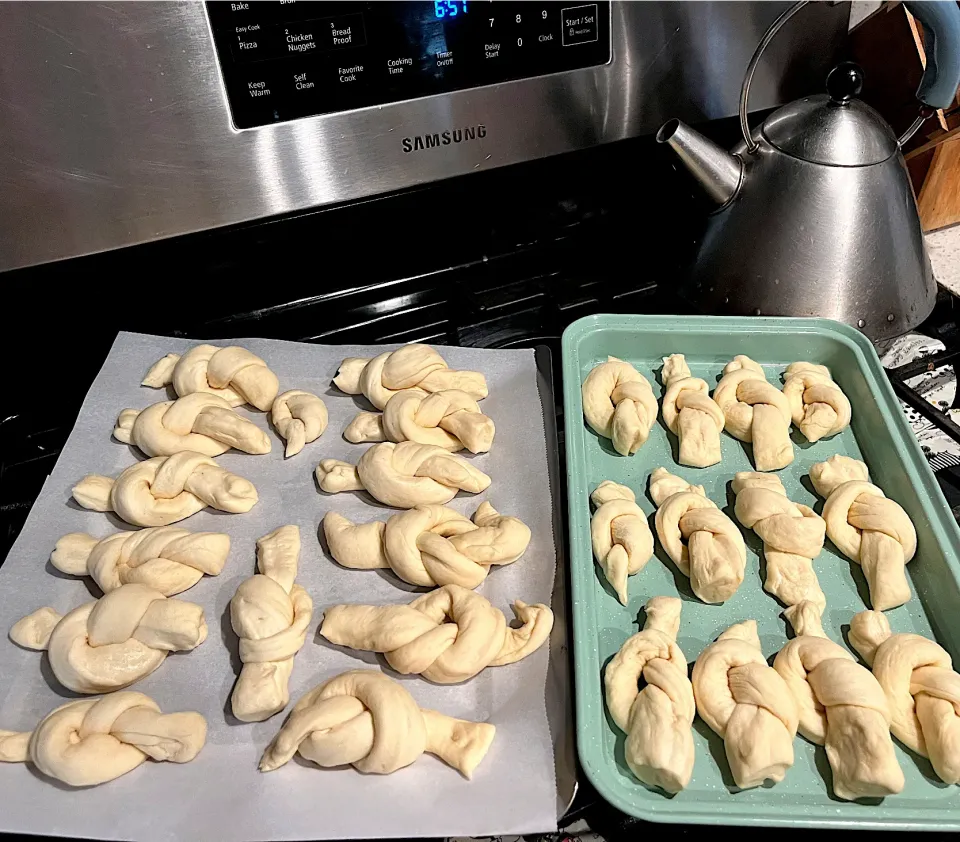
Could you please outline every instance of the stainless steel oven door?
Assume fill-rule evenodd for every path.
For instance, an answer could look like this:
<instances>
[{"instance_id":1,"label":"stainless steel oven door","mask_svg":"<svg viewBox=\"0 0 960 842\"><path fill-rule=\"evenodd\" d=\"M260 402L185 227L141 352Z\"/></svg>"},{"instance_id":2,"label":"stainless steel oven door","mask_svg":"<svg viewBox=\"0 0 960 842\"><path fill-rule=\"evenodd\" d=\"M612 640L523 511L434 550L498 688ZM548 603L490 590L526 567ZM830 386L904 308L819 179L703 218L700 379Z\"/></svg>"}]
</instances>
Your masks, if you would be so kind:
<instances>
[{"instance_id":1,"label":"stainless steel oven door","mask_svg":"<svg viewBox=\"0 0 960 842\"><path fill-rule=\"evenodd\" d=\"M239 131L232 125L204 4L195 2L89 3L5 3L0 40L0 271L350 200L652 132L667 115L695 121L734 114L742 72L762 32L786 3L613 3L611 14L612 61L605 65ZM826 44L845 32L849 4L818 4L779 40L753 84L757 108L781 101L781 81L793 61L815 69ZM482 124L483 136L474 141L407 154L403 138ZM447 218L456 208L437 208Z\"/></svg>"}]
</instances>

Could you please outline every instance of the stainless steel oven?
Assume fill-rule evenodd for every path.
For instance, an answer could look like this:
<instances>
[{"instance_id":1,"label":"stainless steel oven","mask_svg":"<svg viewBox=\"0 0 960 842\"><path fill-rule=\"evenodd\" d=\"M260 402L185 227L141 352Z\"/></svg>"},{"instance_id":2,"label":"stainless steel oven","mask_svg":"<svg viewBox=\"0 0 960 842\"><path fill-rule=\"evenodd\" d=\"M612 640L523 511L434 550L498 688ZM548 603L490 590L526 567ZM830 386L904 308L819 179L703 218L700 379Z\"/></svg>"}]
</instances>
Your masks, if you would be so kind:
<instances>
[{"instance_id":1,"label":"stainless steel oven","mask_svg":"<svg viewBox=\"0 0 960 842\"><path fill-rule=\"evenodd\" d=\"M734 114L742 72L759 38L785 3L681 2L468 2L222 2L4 3L0 50L0 271L352 200L648 134L670 115L695 123ZM807 88L824 71L847 26L848 4L819 3L779 39L754 82L753 103L762 109Z\"/></svg>"}]
</instances>

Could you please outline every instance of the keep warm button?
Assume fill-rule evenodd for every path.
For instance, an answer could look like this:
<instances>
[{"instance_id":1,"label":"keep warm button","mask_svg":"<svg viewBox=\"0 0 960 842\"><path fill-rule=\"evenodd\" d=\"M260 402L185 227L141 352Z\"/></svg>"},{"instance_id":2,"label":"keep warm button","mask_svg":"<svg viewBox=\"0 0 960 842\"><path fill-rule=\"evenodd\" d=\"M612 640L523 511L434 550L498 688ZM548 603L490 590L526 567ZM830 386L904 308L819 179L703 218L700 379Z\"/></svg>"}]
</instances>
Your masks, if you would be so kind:
<instances>
[{"instance_id":1,"label":"keep warm button","mask_svg":"<svg viewBox=\"0 0 960 842\"><path fill-rule=\"evenodd\" d=\"M562 46L568 46L596 42L599 38L598 17L596 4L573 7L561 9L562 29Z\"/></svg>"}]
</instances>

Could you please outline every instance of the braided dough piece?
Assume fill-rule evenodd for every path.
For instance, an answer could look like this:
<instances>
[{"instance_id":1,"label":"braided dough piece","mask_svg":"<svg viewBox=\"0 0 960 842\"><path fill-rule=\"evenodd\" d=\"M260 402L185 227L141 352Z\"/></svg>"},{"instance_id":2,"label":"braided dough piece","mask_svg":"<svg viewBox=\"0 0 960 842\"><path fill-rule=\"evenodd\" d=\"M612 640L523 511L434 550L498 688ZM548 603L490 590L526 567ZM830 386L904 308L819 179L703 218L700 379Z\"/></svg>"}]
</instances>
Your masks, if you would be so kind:
<instances>
[{"instance_id":1,"label":"braided dough piece","mask_svg":"<svg viewBox=\"0 0 960 842\"><path fill-rule=\"evenodd\" d=\"M279 390L279 380L263 360L244 348L237 346L219 347L202 343L190 349L183 355L169 354L153 365L142 382L145 387L160 388L172 384L177 395L181 397L199 392L212 394L222 398L233 406L248 403L263 411L269 410Z\"/></svg>"},{"instance_id":2,"label":"braided dough piece","mask_svg":"<svg viewBox=\"0 0 960 842\"><path fill-rule=\"evenodd\" d=\"M471 589L477 588L486 578L492 565L508 565L518 560L526 550L531 537L530 529L517 518L500 515L489 502L482 502L471 520L446 506L418 506L393 516L386 521L356 524L332 510L324 516L323 529L332 556L340 565L353 569L392 569L400 579L415 585L433 587L452 584Z\"/></svg>"},{"instance_id":3,"label":"braided dough piece","mask_svg":"<svg viewBox=\"0 0 960 842\"><path fill-rule=\"evenodd\" d=\"M300 452L306 444L314 441L322 435L328 425L328 414L324 402L314 394L301 390L289 390L276 397L271 408L271 420L279 435L286 441L285 459Z\"/></svg>"},{"instance_id":4,"label":"braided dough piece","mask_svg":"<svg viewBox=\"0 0 960 842\"><path fill-rule=\"evenodd\" d=\"M327 609L319 633L332 643L359 650L383 653L389 665L401 674L419 674L438 684L458 683L473 677L487 667L511 664L532 654L546 641L552 628L554 617L550 608L541 604L529 605L517 599L513 605L514 614L523 625L519 628L509 628L504 614L476 592L451 584L422 595L408 605L371 606L367 605L337 605Z\"/></svg>"},{"instance_id":5,"label":"braided dough piece","mask_svg":"<svg viewBox=\"0 0 960 842\"><path fill-rule=\"evenodd\" d=\"M258 501L257 491L251 482L222 468L212 459L197 453L184 451L167 457L157 457L137 463L126 469L115 479L99 475L87 475L72 490L72 497L84 508L102 512L113 511L126 522L138 526L164 526L186 518L208 506L232 513L248 512Z\"/></svg>"},{"instance_id":6,"label":"braided dough piece","mask_svg":"<svg viewBox=\"0 0 960 842\"><path fill-rule=\"evenodd\" d=\"M305 590L294 582L297 573L300 550L300 535L298 526L288 525L279 528L257 540L257 574L241 583L230 603L231 624L239 639L239 654L243 665L231 698L233 716L244 722L263 721L285 708L289 701L289 683L295 656L303 646L312 616L312 600Z\"/></svg>"},{"instance_id":7,"label":"braided dough piece","mask_svg":"<svg viewBox=\"0 0 960 842\"><path fill-rule=\"evenodd\" d=\"M782 469L793 462L794 452L789 433L792 416L789 402L782 392L766 380L762 367L748 357L739 354L723 369L723 375L714 392L714 400L724 413L726 430L739 440L753 444L754 465L757 471L772 471Z\"/></svg>"},{"instance_id":8,"label":"braided dough piece","mask_svg":"<svg viewBox=\"0 0 960 842\"><path fill-rule=\"evenodd\" d=\"M331 493L364 489L379 501L387 505L407 509L420 505L442 505L453 499L459 490L477 494L489 487L491 479L465 459L436 446L405 442L397 444L387 442L373 445L363 454L356 466L336 459L322 459L316 470L316 477L321 490Z\"/></svg>"},{"instance_id":9,"label":"braided dough piece","mask_svg":"<svg viewBox=\"0 0 960 842\"><path fill-rule=\"evenodd\" d=\"M458 390L447 390L431 393L418 389L408 389L396 393L390 397L382 413L360 412L344 431L344 438L353 443L392 441L397 443L407 441L438 446L452 452L466 449L473 453L489 452L495 433L494 421L482 413L476 401L465 392Z\"/></svg>"},{"instance_id":10,"label":"braided dough piece","mask_svg":"<svg viewBox=\"0 0 960 842\"><path fill-rule=\"evenodd\" d=\"M843 554L860 565L867 580L872 608L882 612L908 602L912 595L906 576L905 566L915 555L917 544L916 531L910 518L898 503L886 497L881 489L871 483L866 465L849 457L837 455L810 468L810 478L818 494L826 498L822 516L826 523L826 534Z\"/></svg>"},{"instance_id":11,"label":"braided dough piece","mask_svg":"<svg viewBox=\"0 0 960 842\"><path fill-rule=\"evenodd\" d=\"M797 704L782 677L764 660L755 619L731 626L704 649L694 665L692 683L698 712L710 728L724 739L725 751L735 783L741 790L758 786L766 780L781 781L794 761L793 743L798 727Z\"/></svg>"},{"instance_id":12,"label":"braided dough piece","mask_svg":"<svg viewBox=\"0 0 960 842\"><path fill-rule=\"evenodd\" d=\"M177 599L168 599L161 593L141 584L128 584L111 591L98 600L87 603L62 616L51 608L44 607L18 621L9 632L11 640L21 646L36 650L47 650L51 670L63 686L77 693L100 694L124 688L154 672L171 651L190 651L204 642L208 631L201 606Z\"/></svg>"},{"instance_id":13,"label":"braided dough piece","mask_svg":"<svg viewBox=\"0 0 960 842\"><path fill-rule=\"evenodd\" d=\"M399 391L416 388L428 393L455 390L464 392L476 401L488 396L487 382L481 372L451 370L437 351L425 344L409 344L395 351L383 353L374 358L344 358L333 382L342 391L348 394L363 394L378 410L383 410L392 396Z\"/></svg>"},{"instance_id":14,"label":"braided dough piece","mask_svg":"<svg viewBox=\"0 0 960 842\"><path fill-rule=\"evenodd\" d=\"M604 678L607 708L616 725L627 734L625 753L627 764L640 781L652 787L658 787L669 793L679 792L690 783L695 757L692 726L696 710L692 685L687 676L686 659L676 642L680 619L681 603L679 598L658 596L646 602L646 620L642 631L627 640L605 669ZM637 690L641 677L645 682L644 689Z\"/></svg>"},{"instance_id":15,"label":"braided dough piece","mask_svg":"<svg viewBox=\"0 0 960 842\"><path fill-rule=\"evenodd\" d=\"M781 481L776 475L751 472L737 472L732 483L733 490L736 495L735 515L743 526L754 531L762 539L767 571L764 589L787 606L795 605L803 601L814 602L823 611L826 601L813 566L813 561L822 551L827 523L809 507L791 502Z\"/></svg>"},{"instance_id":16,"label":"braided dough piece","mask_svg":"<svg viewBox=\"0 0 960 842\"><path fill-rule=\"evenodd\" d=\"M154 699L137 692L123 691L98 699L79 699L58 707L44 718L33 732L19 733L0 730L0 762L31 762L45 775L74 787L94 786L113 780L135 769L148 759L181 763L192 761L205 745L207 726L205 718L197 712L162 713Z\"/></svg>"},{"instance_id":17,"label":"braided dough piece","mask_svg":"<svg viewBox=\"0 0 960 842\"><path fill-rule=\"evenodd\" d=\"M371 774L388 774L413 763L426 751L435 755L469 779L488 751L495 735L494 725L457 719L420 707L404 687L379 672L368 670L354 670L342 674L311 690L298 701L286 723L264 752L259 767L264 773L284 766L296 753L319 766L327 768L351 764L359 771Z\"/></svg>"},{"instance_id":18,"label":"braided dough piece","mask_svg":"<svg viewBox=\"0 0 960 842\"><path fill-rule=\"evenodd\" d=\"M598 435L610 439L616 451L625 456L634 454L646 441L657 419L658 405L648 380L629 363L610 356L607 361L594 367L584 380L581 391L584 415L588 424Z\"/></svg>"},{"instance_id":19,"label":"braided dough piece","mask_svg":"<svg viewBox=\"0 0 960 842\"><path fill-rule=\"evenodd\" d=\"M790 364L785 371L783 392L790 405L793 421L810 443L832 436L849 426L851 418L851 408L849 400L832 378L830 370L825 366L802 361Z\"/></svg>"},{"instance_id":20,"label":"braided dough piece","mask_svg":"<svg viewBox=\"0 0 960 842\"><path fill-rule=\"evenodd\" d=\"M154 404L143 410L125 409L119 415L113 434L118 441L135 445L149 457L168 456L181 451L192 451L212 458L233 448L249 454L265 454L271 451L271 441L265 432L252 422L237 414L228 402L214 395L198 392L178 399Z\"/></svg>"},{"instance_id":21,"label":"braided dough piece","mask_svg":"<svg viewBox=\"0 0 960 842\"><path fill-rule=\"evenodd\" d=\"M605 576L624 606L628 603L627 577L641 571L653 555L654 548L653 539L645 514L636 503L634 491L624 486L605 479L591 494L591 501L596 508L591 521L591 536L593 553Z\"/></svg>"},{"instance_id":22,"label":"braided dough piece","mask_svg":"<svg viewBox=\"0 0 960 842\"><path fill-rule=\"evenodd\" d=\"M889 707L883 690L870 671L859 665L847 651L826 637L820 624L821 609L811 602L802 602L786 609L785 614L797 634L776 656L773 666L789 686L798 706L800 733L814 744L824 745L833 774L834 793L839 799L850 800L863 797L881 797L900 792L904 785L904 777L897 761L889 731L891 721Z\"/></svg>"},{"instance_id":23,"label":"braided dough piece","mask_svg":"<svg viewBox=\"0 0 960 842\"><path fill-rule=\"evenodd\" d=\"M929 759L938 776L947 784L960 783L960 676L953 670L951 656L937 643L919 635L909 633L893 634L886 616L878 611L862 611L851 619L849 639L852 646L872 668L874 675L885 692L891 713L891 732L908 748Z\"/></svg>"},{"instance_id":24,"label":"braided dough piece","mask_svg":"<svg viewBox=\"0 0 960 842\"><path fill-rule=\"evenodd\" d=\"M49 562L58 570L72 576L91 576L105 594L125 584L143 584L167 596L178 594L194 586L204 575L215 576L222 572L230 547L230 538L227 534L209 532L195 533L176 527L154 527L132 532L121 532L99 539L84 533L69 533L58 540Z\"/></svg>"},{"instance_id":25,"label":"braided dough piece","mask_svg":"<svg viewBox=\"0 0 960 842\"><path fill-rule=\"evenodd\" d=\"M655 517L656 531L665 550L683 574L689 577L694 594L705 603L723 602L732 596L743 581L746 562L746 548L738 527L704 494L703 486L692 486L660 466L650 476L650 493L658 507Z\"/></svg>"},{"instance_id":26,"label":"braided dough piece","mask_svg":"<svg viewBox=\"0 0 960 842\"><path fill-rule=\"evenodd\" d=\"M709 385L702 379L693 377L682 353L663 358L662 381L667 388L662 401L663 418L669 430L677 436L679 441L679 464L694 467L707 467L721 462L720 433L725 424L724 413L709 394Z\"/></svg>"}]
</instances>

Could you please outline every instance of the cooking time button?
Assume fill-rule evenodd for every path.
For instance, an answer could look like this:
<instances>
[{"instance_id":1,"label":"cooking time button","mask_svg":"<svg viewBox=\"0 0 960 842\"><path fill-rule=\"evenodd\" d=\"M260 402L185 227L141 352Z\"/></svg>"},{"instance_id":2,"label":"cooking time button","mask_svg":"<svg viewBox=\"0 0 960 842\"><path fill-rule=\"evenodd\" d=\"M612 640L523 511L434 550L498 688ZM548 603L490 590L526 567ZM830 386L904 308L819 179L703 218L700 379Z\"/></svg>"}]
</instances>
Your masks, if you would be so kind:
<instances>
[{"instance_id":1,"label":"cooking time button","mask_svg":"<svg viewBox=\"0 0 960 842\"><path fill-rule=\"evenodd\" d=\"M409 56L397 56L386 59L386 65L387 75L392 78L408 76L411 74L414 64L413 57Z\"/></svg>"}]
</instances>

